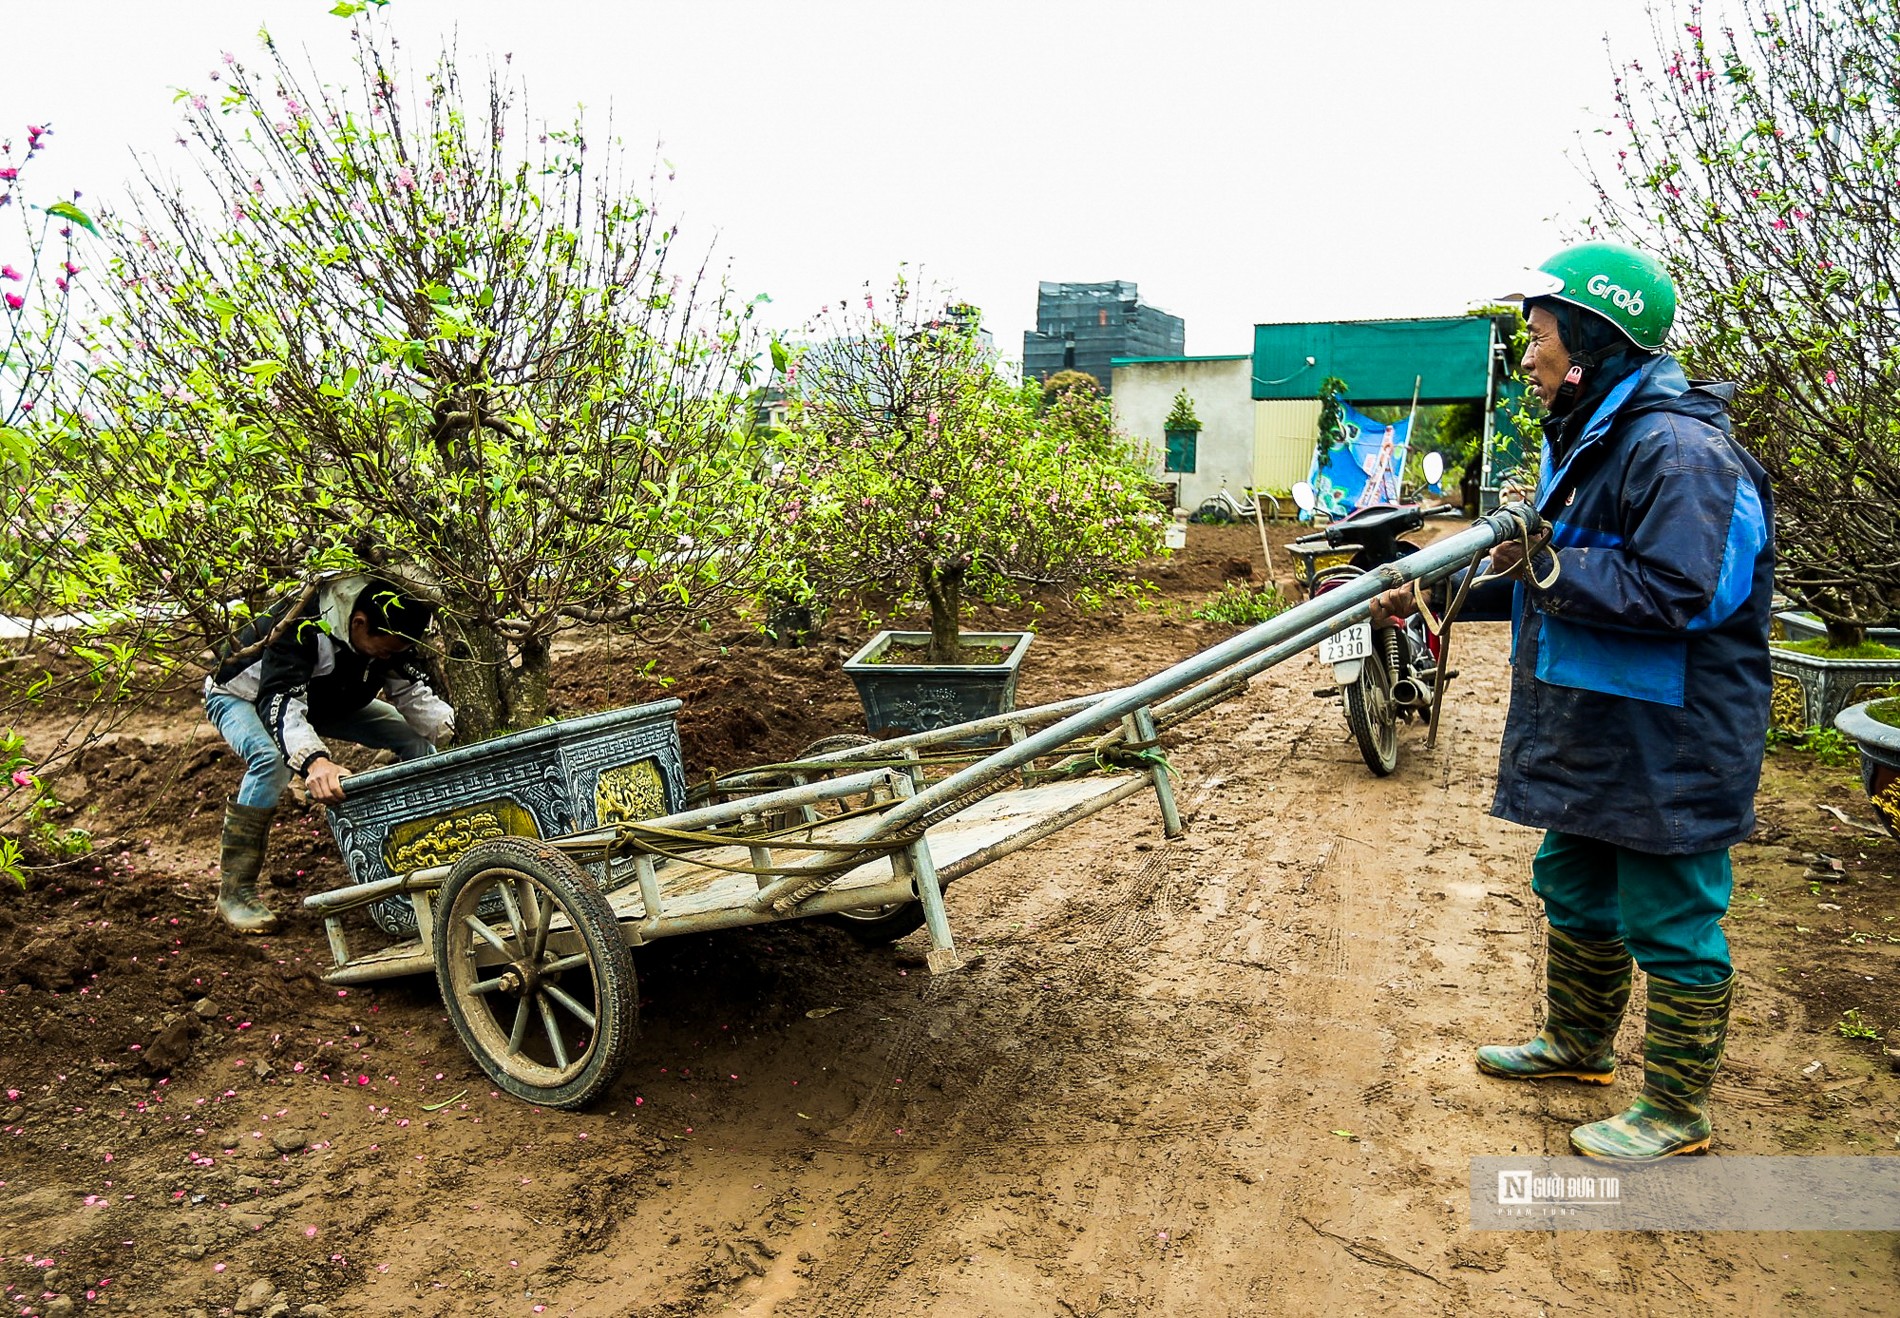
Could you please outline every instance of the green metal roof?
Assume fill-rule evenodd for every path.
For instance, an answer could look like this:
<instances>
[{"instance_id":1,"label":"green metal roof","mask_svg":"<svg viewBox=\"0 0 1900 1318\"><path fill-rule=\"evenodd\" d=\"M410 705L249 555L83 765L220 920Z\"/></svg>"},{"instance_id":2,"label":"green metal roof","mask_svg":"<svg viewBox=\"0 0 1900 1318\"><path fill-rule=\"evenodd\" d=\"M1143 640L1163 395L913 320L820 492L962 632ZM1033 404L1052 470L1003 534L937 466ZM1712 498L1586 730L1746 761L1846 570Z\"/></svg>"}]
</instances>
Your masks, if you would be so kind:
<instances>
[{"instance_id":1,"label":"green metal roof","mask_svg":"<svg viewBox=\"0 0 1900 1318\"><path fill-rule=\"evenodd\" d=\"M1257 399L1315 399L1324 378L1335 375L1346 383L1346 397L1355 405L1411 403L1416 379L1421 403L1443 403L1488 398L1493 325L1485 316L1257 324L1252 359L1252 398Z\"/></svg>"}]
</instances>

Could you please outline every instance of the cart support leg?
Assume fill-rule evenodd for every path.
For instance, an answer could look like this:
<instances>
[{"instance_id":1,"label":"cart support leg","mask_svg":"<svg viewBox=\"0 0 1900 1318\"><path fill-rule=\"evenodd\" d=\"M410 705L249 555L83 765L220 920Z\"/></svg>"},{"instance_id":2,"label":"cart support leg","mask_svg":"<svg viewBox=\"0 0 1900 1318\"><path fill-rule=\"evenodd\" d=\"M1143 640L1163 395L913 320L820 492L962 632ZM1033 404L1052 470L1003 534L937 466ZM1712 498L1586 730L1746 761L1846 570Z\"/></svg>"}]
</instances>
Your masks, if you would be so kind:
<instances>
[{"instance_id":1,"label":"cart support leg","mask_svg":"<svg viewBox=\"0 0 1900 1318\"><path fill-rule=\"evenodd\" d=\"M1181 836L1185 831L1172 789L1171 774L1162 764L1156 763L1149 772L1158 799L1166 836L1172 838ZM1129 741L1142 744L1154 744L1158 736L1151 709L1143 706L1124 718L1124 727Z\"/></svg>"},{"instance_id":2,"label":"cart support leg","mask_svg":"<svg viewBox=\"0 0 1900 1318\"><path fill-rule=\"evenodd\" d=\"M333 916L325 919L324 924L334 967L341 967L349 963L350 955L346 933L341 918Z\"/></svg>"},{"instance_id":3,"label":"cart support leg","mask_svg":"<svg viewBox=\"0 0 1900 1318\"><path fill-rule=\"evenodd\" d=\"M920 838L907 849L916 889L924 910L925 923L931 942L931 949L927 955L927 966L933 974L956 969L961 966L962 960L955 948L949 926L939 878L926 838Z\"/></svg>"}]
</instances>

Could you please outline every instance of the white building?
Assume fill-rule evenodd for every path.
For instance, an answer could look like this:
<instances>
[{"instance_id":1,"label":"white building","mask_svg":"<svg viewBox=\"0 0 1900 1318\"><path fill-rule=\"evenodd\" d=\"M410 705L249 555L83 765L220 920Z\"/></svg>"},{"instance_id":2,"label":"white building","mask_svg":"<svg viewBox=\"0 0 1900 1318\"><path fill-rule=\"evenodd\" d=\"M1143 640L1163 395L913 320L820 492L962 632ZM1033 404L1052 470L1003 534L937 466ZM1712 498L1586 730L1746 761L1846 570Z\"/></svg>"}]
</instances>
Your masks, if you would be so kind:
<instances>
[{"instance_id":1,"label":"white building","mask_svg":"<svg viewBox=\"0 0 1900 1318\"><path fill-rule=\"evenodd\" d=\"M1115 359L1111 402L1119 429L1148 443L1154 478L1176 488L1175 505L1192 510L1224 488L1240 499L1249 487L1283 494L1309 474L1319 418L1318 400L1255 401L1252 397L1252 357L1241 354L1226 356ZM1192 445L1168 445L1164 424L1178 392L1186 390L1202 427Z\"/></svg>"}]
</instances>

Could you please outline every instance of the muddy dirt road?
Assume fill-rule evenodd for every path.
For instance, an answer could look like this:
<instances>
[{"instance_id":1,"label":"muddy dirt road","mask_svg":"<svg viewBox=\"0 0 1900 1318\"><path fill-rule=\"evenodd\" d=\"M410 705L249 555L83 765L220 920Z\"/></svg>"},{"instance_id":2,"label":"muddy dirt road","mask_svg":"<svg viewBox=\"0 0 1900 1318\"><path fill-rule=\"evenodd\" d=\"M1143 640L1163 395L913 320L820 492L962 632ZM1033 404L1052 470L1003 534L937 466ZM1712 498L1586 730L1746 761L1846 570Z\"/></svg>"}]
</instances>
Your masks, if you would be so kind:
<instances>
[{"instance_id":1,"label":"muddy dirt road","mask_svg":"<svg viewBox=\"0 0 1900 1318\"><path fill-rule=\"evenodd\" d=\"M931 1315L1900 1313L1900 1264L1890 1235L1478 1233L1468 1230L1467 1163L1480 1154L1566 1151L1567 1131L1633 1093L1641 1042L1633 1019L1619 1042L1625 1073L1615 1090L1515 1087L1475 1073L1473 1047L1529 1030L1537 1014L1540 919L1527 879L1535 837L1487 815L1504 704L1501 628L1469 625L1438 750L1406 730L1397 775L1373 780L1307 658L1169 738L1190 831L1170 842L1142 797L958 883L949 907L969 968L931 979L919 936L870 952L816 925L722 934L641 951L642 1040L626 1076L589 1112L548 1113L496 1096L456 1043L428 980L343 992L321 985L322 934L312 921L248 944L221 934L206 911L202 826L180 824L165 863L138 849L1 903L0 1233L11 1312L480 1315ZM1836 1031L1843 1010L1892 1003L1896 848L1813 810L1817 792L1853 810L1842 773L1821 779L1800 765L1772 770L1761 835L1739 851L1734 939L1744 987L1717 1110L1718 1153L1896 1153L1898 1083L1875 1046ZM1229 633L1150 609L1061 630L1073 650L1025 678L1024 702L1128 680ZM280 824L281 903L339 880L311 816ZM1847 859L1836 890L1810 883L1800 862L1817 849ZM814 660L811 684L843 680Z\"/></svg>"}]
</instances>

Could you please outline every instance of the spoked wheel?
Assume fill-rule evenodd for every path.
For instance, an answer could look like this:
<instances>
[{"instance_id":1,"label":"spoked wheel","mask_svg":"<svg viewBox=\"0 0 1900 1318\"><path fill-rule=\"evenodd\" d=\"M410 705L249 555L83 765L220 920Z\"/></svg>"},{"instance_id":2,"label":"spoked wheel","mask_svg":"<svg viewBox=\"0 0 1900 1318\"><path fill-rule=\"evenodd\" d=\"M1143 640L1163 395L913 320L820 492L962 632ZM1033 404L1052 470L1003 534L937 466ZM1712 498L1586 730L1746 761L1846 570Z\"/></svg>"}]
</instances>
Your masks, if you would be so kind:
<instances>
[{"instance_id":1,"label":"spoked wheel","mask_svg":"<svg viewBox=\"0 0 1900 1318\"><path fill-rule=\"evenodd\" d=\"M637 1029L636 974L610 905L592 876L564 854L533 839L501 838L471 849L457 862L441 891L434 928L433 947L438 983L453 1026L475 1060L500 1088L531 1103L565 1109L584 1105L617 1077ZM484 902L499 900L501 917L484 913Z\"/></svg>"},{"instance_id":2,"label":"spoked wheel","mask_svg":"<svg viewBox=\"0 0 1900 1318\"><path fill-rule=\"evenodd\" d=\"M1373 653L1362 661L1359 677L1345 692L1347 720L1365 763L1375 776L1387 776L1395 770L1398 758L1397 709L1391 694L1391 675L1377 645Z\"/></svg>"},{"instance_id":3,"label":"spoked wheel","mask_svg":"<svg viewBox=\"0 0 1900 1318\"><path fill-rule=\"evenodd\" d=\"M913 900L838 912L823 918L866 946L879 946L893 941L923 926L925 918L921 901ZM827 752L876 744L877 739L861 734L846 733L823 738L802 749L797 758L803 759ZM817 807L821 812L838 813L870 804L869 799L845 798L822 803Z\"/></svg>"}]
</instances>

